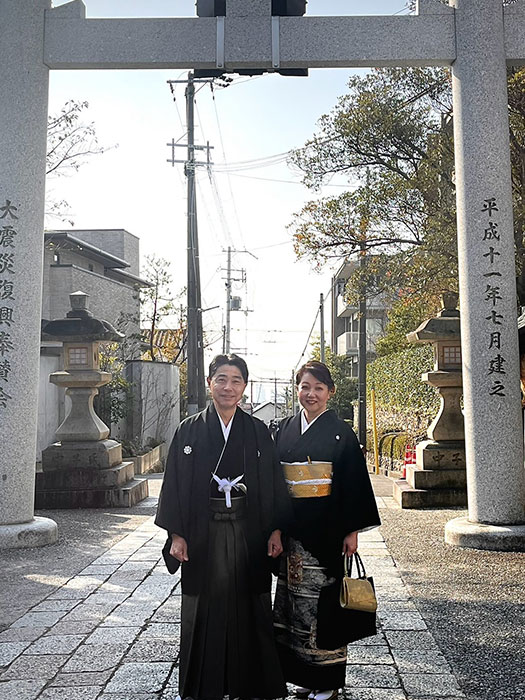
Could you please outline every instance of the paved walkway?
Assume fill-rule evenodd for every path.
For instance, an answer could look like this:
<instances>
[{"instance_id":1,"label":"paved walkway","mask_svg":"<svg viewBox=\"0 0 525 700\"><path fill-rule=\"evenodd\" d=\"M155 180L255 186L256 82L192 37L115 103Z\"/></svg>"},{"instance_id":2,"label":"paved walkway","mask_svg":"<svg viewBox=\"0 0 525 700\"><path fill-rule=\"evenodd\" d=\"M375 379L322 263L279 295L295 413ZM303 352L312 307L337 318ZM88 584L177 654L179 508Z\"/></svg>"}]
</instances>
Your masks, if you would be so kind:
<instances>
[{"instance_id":1,"label":"paved walkway","mask_svg":"<svg viewBox=\"0 0 525 700\"><path fill-rule=\"evenodd\" d=\"M13 621L0 634L0 700L172 700L176 697L178 644L180 609L180 581L178 576L168 575L159 556L165 537L154 525L152 517L146 517L136 528L62 584L49 587L51 592ZM374 576L378 594L380 631L377 636L349 646L345 694L348 700L420 700L424 698L455 700L465 696L415 604L379 529L362 534L360 548L369 574ZM376 490L380 510L397 508L383 483L378 483ZM54 552L51 546L47 550L51 558ZM150 498L145 507L155 504Z\"/></svg>"}]
</instances>

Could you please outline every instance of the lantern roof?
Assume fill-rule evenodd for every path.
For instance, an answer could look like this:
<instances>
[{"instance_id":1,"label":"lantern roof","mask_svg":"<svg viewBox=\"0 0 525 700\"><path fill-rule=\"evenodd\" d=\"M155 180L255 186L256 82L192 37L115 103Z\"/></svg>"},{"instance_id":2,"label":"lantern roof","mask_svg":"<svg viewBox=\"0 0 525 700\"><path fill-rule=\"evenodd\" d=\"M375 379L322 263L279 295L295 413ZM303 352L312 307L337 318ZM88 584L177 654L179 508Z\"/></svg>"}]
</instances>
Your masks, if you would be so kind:
<instances>
[{"instance_id":1,"label":"lantern roof","mask_svg":"<svg viewBox=\"0 0 525 700\"><path fill-rule=\"evenodd\" d=\"M42 333L43 340L59 340L65 342L93 342L98 341L121 342L125 335L116 330L110 323L104 320L95 318L88 308L88 295L80 290L69 295L71 306L71 310L67 313L66 318L50 321L43 326Z\"/></svg>"},{"instance_id":2,"label":"lantern roof","mask_svg":"<svg viewBox=\"0 0 525 700\"><path fill-rule=\"evenodd\" d=\"M427 343L450 340L460 341L460 313L457 308L458 298L458 294L453 292L446 292L442 294L442 308L436 317L423 321L416 330L407 334L407 340L412 343Z\"/></svg>"}]
</instances>

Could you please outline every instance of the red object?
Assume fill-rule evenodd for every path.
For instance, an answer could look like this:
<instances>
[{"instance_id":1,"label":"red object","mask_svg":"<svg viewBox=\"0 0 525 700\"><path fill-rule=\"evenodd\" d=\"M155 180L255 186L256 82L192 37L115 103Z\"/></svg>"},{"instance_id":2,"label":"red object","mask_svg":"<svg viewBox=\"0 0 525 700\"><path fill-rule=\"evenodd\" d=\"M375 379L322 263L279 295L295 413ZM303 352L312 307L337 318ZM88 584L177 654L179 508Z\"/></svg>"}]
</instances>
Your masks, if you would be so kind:
<instances>
[{"instance_id":1,"label":"red object","mask_svg":"<svg viewBox=\"0 0 525 700\"><path fill-rule=\"evenodd\" d=\"M404 462L402 474L402 478L406 480L406 469L407 465L412 465L416 464L416 450L414 445L406 445L405 452Z\"/></svg>"}]
</instances>

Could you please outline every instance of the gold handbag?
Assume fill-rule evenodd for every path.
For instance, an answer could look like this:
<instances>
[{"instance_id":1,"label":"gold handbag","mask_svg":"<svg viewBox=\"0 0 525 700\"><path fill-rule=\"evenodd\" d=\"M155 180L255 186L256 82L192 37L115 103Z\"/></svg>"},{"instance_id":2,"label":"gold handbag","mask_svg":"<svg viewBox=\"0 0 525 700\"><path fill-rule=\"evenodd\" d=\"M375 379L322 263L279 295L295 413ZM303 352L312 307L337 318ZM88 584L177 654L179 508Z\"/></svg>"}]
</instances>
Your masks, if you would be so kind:
<instances>
[{"instance_id":1,"label":"gold handbag","mask_svg":"<svg viewBox=\"0 0 525 700\"><path fill-rule=\"evenodd\" d=\"M357 552L349 557L344 556L344 575L341 586L340 597L340 605L343 608L374 613L377 609L377 600L375 594L372 577L367 577L362 560ZM352 568L354 558L356 563L357 578L351 578ZM347 566L350 561L350 567Z\"/></svg>"}]
</instances>

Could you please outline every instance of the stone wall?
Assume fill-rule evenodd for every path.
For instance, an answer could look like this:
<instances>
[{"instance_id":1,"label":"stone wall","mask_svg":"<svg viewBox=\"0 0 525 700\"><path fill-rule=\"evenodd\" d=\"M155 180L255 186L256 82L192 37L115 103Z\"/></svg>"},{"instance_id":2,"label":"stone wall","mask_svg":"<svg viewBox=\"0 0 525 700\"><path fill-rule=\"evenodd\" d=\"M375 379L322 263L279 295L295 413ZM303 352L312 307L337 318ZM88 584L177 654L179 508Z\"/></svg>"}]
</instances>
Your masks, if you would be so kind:
<instances>
[{"instance_id":1,"label":"stone wall","mask_svg":"<svg viewBox=\"0 0 525 700\"><path fill-rule=\"evenodd\" d=\"M165 442L169 445L180 420L180 396L179 369L171 363L153 362L135 360L127 363L125 372L127 381L132 385L131 398L131 411L126 424L120 427L120 437L143 445L151 438L158 442Z\"/></svg>"},{"instance_id":2,"label":"stone wall","mask_svg":"<svg viewBox=\"0 0 525 700\"><path fill-rule=\"evenodd\" d=\"M42 451L44 449L55 441L55 433L64 416L64 391L55 385L49 383L49 375L54 372L62 369L62 363L60 355L48 356L40 356L39 389L38 418L37 441L37 448L36 461L40 463Z\"/></svg>"}]
</instances>

